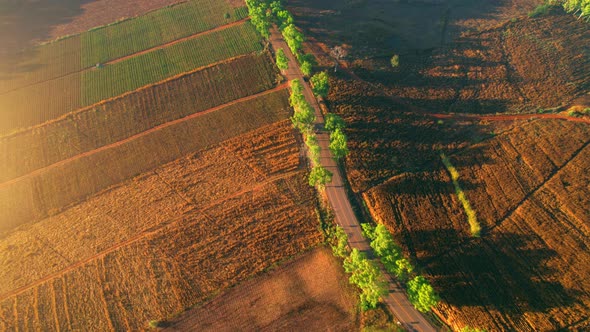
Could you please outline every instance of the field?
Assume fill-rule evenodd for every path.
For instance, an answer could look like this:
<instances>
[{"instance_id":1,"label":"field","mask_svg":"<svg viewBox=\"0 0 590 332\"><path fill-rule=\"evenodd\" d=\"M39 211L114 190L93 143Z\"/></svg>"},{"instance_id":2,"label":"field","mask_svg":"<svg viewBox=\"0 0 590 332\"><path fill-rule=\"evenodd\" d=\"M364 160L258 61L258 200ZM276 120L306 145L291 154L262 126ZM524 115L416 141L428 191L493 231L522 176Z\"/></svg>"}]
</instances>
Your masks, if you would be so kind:
<instances>
[{"instance_id":1,"label":"field","mask_svg":"<svg viewBox=\"0 0 590 332\"><path fill-rule=\"evenodd\" d=\"M304 325L307 330L318 331L322 330L347 331L356 329L356 309L350 305L354 301L355 291L342 281L346 278L339 262L334 258L328 249L316 249L289 263L264 275L248 281L166 323L169 331L237 331L258 331L295 330Z\"/></svg>"},{"instance_id":2,"label":"field","mask_svg":"<svg viewBox=\"0 0 590 332\"><path fill-rule=\"evenodd\" d=\"M7 181L84 152L101 147L140 133L153 127L245 97L262 92L272 87L277 73L267 53L248 55L201 70L195 71L160 84L151 85L134 92L91 107L77 110L45 124L28 129L18 133L0 138L0 163L4 168L0 176L0 182Z\"/></svg>"},{"instance_id":3,"label":"field","mask_svg":"<svg viewBox=\"0 0 590 332\"><path fill-rule=\"evenodd\" d=\"M219 291L319 242L321 237L313 211L314 197L299 166L298 147L288 120L260 128L240 137L191 154L110 188L59 214L13 232L1 240L2 265L12 267L2 271L1 301L3 327L54 329L58 326L69 329L144 329L149 320L165 318L207 298ZM249 152L250 158L244 159L233 153L232 149L248 150L238 143L267 134L277 140L266 140L266 148ZM274 176L258 166L261 158L274 169ZM136 284L146 285L137 289ZM54 317L47 320L38 317Z\"/></svg>"},{"instance_id":4,"label":"field","mask_svg":"<svg viewBox=\"0 0 590 332\"><path fill-rule=\"evenodd\" d=\"M536 19L526 18L526 8L534 8L534 1L477 2L478 8L454 2L369 3L361 1L345 4L327 1L293 1L293 7L306 32L314 38L305 46L316 55L324 68L333 68L334 60L329 57L329 46L342 45L350 52L331 79L332 90L327 101L329 109L346 119L350 153L346 160L347 175L351 186L376 221L383 223L392 231L405 252L429 279L443 300L435 312L456 331L468 325L492 331L584 331L590 328L589 258L590 213L588 165L590 156L587 121L569 122L566 110L573 105L583 108L590 84L588 56L588 25L558 11ZM440 156L444 151L460 174L458 181L476 215L482 229L481 238L472 237L466 214ZM392 68L389 60L393 54L400 54L400 67ZM487 5L499 6L495 10L484 11ZM421 15L422 19L412 21L412 13ZM446 14L439 9L448 5Z\"/></svg>"},{"instance_id":5,"label":"field","mask_svg":"<svg viewBox=\"0 0 590 332\"><path fill-rule=\"evenodd\" d=\"M245 23L207 34L150 52L137 55L101 68L87 70L30 86L0 95L0 106L3 110L0 132L5 134L20 128L36 125L57 117L79 108L84 107L141 87L145 85L158 82L173 76L237 56L262 50L258 35L249 23Z\"/></svg>"},{"instance_id":6,"label":"field","mask_svg":"<svg viewBox=\"0 0 590 332\"><path fill-rule=\"evenodd\" d=\"M45 81L62 77L94 66L98 63L104 64L116 59L149 49L223 25L242 19L246 15L243 9L233 9L224 1L198 0L164 8L139 17L100 27L25 50L19 57L17 64L6 68L2 68L2 78L0 82L0 93L2 93ZM231 14L229 18L224 17L225 13Z\"/></svg>"},{"instance_id":7,"label":"field","mask_svg":"<svg viewBox=\"0 0 590 332\"><path fill-rule=\"evenodd\" d=\"M11 181L3 183L0 187L0 200L3 211L1 222L1 231L6 231L24 223L31 222L57 212L66 206L84 199L89 195L164 163L177 159L186 154L252 130L263 125L289 118L288 92L283 89L241 103L233 104L213 112L198 114L165 124L160 128L152 129L115 143L77 155ZM102 165L98 169L93 165Z\"/></svg>"}]
</instances>

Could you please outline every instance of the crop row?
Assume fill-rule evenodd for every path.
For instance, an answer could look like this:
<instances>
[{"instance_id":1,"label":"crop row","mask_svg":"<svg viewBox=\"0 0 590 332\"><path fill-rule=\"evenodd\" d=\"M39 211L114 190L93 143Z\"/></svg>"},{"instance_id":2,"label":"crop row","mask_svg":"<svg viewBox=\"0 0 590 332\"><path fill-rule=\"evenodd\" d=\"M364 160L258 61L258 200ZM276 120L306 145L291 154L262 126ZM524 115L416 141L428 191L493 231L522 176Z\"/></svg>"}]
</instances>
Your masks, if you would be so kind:
<instances>
[{"instance_id":1,"label":"crop row","mask_svg":"<svg viewBox=\"0 0 590 332\"><path fill-rule=\"evenodd\" d=\"M118 141L166 122L171 121L250 95L267 90L273 86L276 73L267 53L257 55L252 54L180 77L162 84L154 85L99 105L70 114L62 119L0 139L0 163L5 169L0 175L0 183L83 152Z\"/></svg>"},{"instance_id":2,"label":"crop row","mask_svg":"<svg viewBox=\"0 0 590 332\"><path fill-rule=\"evenodd\" d=\"M257 33L248 22L243 24L208 34L176 44L166 48L143 54L107 66L71 75L8 93L0 96L0 107L4 112L1 116L0 133L8 133L16 129L36 125L58 117L76 109L113 97L185 72L233 57L262 50Z\"/></svg>"},{"instance_id":3,"label":"crop row","mask_svg":"<svg viewBox=\"0 0 590 332\"><path fill-rule=\"evenodd\" d=\"M223 25L244 18L246 14L245 8L232 9L226 1L208 0L195 0L165 8L134 18L90 30L86 32L59 40L41 45L27 52L17 69L6 78L0 81L0 93L43 81L57 78L110 60L119 58Z\"/></svg>"},{"instance_id":4,"label":"crop row","mask_svg":"<svg viewBox=\"0 0 590 332\"><path fill-rule=\"evenodd\" d=\"M111 147L95 151L47 168L33 175L5 185L0 185L0 209L4 210L0 218L0 232L11 229L19 225L37 220L59 211L68 205L84 199L88 196L143 172L148 171L164 163L169 162L189 153L201 149L274 122L286 119L289 115L288 94L286 90L279 90L245 102L239 103L153 131Z\"/></svg>"}]
</instances>

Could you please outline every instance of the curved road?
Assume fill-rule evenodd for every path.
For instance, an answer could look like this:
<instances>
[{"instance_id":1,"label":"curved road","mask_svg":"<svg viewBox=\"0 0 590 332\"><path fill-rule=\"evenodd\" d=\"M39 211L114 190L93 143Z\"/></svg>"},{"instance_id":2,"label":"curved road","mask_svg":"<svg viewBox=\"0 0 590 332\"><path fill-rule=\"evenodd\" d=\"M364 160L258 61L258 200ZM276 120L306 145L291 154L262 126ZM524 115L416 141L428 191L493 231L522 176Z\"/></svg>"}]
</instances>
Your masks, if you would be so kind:
<instances>
[{"instance_id":1,"label":"curved road","mask_svg":"<svg viewBox=\"0 0 590 332\"><path fill-rule=\"evenodd\" d=\"M336 222L343 227L348 236L350 246L366 253L371 257L372 253L369 244L363 236L360 224L353 211L345 189L340 171L332 157L329 148L329 135L324 129L324 120L318 104L309 85L305 81L294 56L276 28L271 31L270 41L275 51L282 48L289 61L289 68L284 73L288 80L298 79L303 85L305 98L315 110L316 120L315 129L321 150L321 161L323 166L333 173L332 182L326 186L326 194L334 212ZM411 305L402 286L380 267L389 285L389 293L383 300L390 310L406 330L413 331L437 331L434 327Z\"/></svg>"}]
</instances>

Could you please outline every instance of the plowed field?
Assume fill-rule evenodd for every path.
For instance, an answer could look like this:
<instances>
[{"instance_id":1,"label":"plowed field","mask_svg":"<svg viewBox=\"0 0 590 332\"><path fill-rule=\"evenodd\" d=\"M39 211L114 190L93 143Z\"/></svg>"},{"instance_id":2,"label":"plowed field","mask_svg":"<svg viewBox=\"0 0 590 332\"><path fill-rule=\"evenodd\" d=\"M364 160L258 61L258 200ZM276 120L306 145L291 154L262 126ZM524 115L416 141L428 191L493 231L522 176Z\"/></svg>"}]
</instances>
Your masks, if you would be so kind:
<instances>
[{"instance_id":1,"label":"plowed field","mask_svg":"<svg viewBox=\"0 0 590 332\"><path fill-rule=\"evenodd\" d=\"M288 331L302 329L313 331L327 330L340 331L350 331L358 328L355 323L356 309L350 304L354 302L355 291L343 281L347 278L340 264L328 249L317 249L265 275L250 280L204 304L167 323L169 331Z\"/></svg>"},{"instance_id":2,"label":"plowed field","mask_svg":"<svg viewBox=\"0 0 590 332\"><path fill-rule=\"evenodd\" d=\"M264 161L273 166L272 174L261 169L255 172L256 158L245 158L230 151L237 143L229 141L187 156L126 181L56 215L10 233L1 239L0 250L3 269L1 275L2 328L47 329L138 329L146 327L149 320L165 318L207 298L219 291L319 242L321 238L313 212L314 197L299 166L298 147L288 120L258 129L242 136L242 141L268 134L276 138L275 147L268 146Z\"/></svg>"}]
</instances>

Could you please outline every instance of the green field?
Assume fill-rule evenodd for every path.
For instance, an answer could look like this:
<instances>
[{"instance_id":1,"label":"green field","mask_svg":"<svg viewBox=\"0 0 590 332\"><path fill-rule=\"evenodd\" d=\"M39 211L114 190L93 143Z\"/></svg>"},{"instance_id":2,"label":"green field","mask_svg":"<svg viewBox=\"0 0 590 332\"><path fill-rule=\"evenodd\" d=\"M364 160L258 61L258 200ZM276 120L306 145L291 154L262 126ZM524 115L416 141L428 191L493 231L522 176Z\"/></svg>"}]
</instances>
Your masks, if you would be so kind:
<instances>
[{"instance_id":1,"label":"green field","mask_svg":"<svg viewBox=\"0 0 590 332\"><path fill-rule=\"evenodd\" d=\"M272 88L277 73L269 54L265 52L261 54L252 54L186 75L162 84L155 85L99 105L95 107L85 109L56 121L0 139L0 164L4 167L0 174L0 183L83 152L118 141L164 123Z\"/></svg>"},{"instance_id":2,"label":"green field","mask_svg":"<svg viewBox=\"0 0 590 332\"><path fill-rule=\"evenodd\" d=\"M259 36L248 21L242 24L207 34L161 49L139 55L104 67L81 72L0 95L0 134L7 134L19 128L33 126L61 116L75 110L158 81L233 57L263 50Z\"/></svg>"},{"instance_id":3,"label":"green field","mask_svg":"<svg viewBox=\"0 0 590 332\"><path fill-rule=\"evenodd\" d=\"M96 28L84 33L41 45L25 53L19 65L10 73L3 73L4 77L0 81L0 94L43 81L54 79L94 66L98 63L103 63L145 50L185 37L245 18L248 14L245 8L232 9L225 1L213 0L194 0L189 2L168 7L137 17L102 27ZM229 18L225 18L225 14L229 14Z\"/></svg>"}]
</instances>

